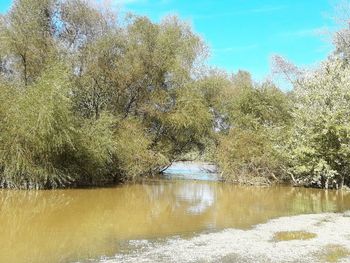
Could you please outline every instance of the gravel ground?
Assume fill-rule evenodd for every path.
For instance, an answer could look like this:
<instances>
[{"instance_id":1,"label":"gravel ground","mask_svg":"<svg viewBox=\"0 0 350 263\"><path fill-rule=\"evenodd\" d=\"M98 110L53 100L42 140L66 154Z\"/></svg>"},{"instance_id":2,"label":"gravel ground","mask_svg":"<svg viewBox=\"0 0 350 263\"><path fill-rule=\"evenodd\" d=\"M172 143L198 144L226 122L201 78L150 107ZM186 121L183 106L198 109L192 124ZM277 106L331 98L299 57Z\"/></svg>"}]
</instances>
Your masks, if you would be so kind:
<instances>
[{"instance_id":1,"label":"gravel ground","mask_svg":"<svg viewBox=\"0 0 350 263\"><path fill-rule=\"evenodd\" d=\"M325 262L325 258L326 248L330 246L341 247L350 251L350 212L337 214L333 213L308 215L303 215L279 218L257 226L250 230L228 229L220 232L203 234L187 239L188 238L175 237L160 241L137 240L131 241L129 245L134 247L131 253L120 254L111 259L106 259L99 261L106 263L123 262L127 263L138 262L196 262L200 263L209 262L305 262ZM274 238L275 233L281 231L306 231L318 235L314 238L307 240L275 241ZM350 262L350 256L339 258L337 262Z\"/></svg>"}]
</instances>

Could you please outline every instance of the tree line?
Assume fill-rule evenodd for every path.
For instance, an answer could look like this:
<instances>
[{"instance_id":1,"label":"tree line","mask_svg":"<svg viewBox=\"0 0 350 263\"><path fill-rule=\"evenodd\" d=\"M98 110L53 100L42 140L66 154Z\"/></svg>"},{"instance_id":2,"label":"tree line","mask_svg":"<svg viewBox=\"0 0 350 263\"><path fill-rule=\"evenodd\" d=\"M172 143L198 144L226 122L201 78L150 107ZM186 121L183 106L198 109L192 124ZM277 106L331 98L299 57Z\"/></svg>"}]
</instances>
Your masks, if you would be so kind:
<instances>
[{"instance_id":1,"label":"tree line","mask_svg":"<svg viewBox=\"0 0 350 263\"><path fill-rule=\"evenodd\" d=\"M350 127L348 53L350 34L347 29L339 31L335 38L336 49L318 68L310 70L299 69L280 57L275 58L276 70L285 75L293 86L292 92L283 92L271 81L255 83L248 72L242 71L232 74L208 66L206 62L209 52L207 45L192 29L190 25L175 16L168 16L158 23L152 22L149 18L130 14L124 19L118 19L113 9L83 0L15 0L10 10L0 17L0 188L45 189L117 183L163 172L172 162L195 155L218 164L222 177L229 181L245 184L268 184L280 182L327 188L339 188L350 183L348 172L350 160L349 131Z\"/></svg>"}]
</instances>

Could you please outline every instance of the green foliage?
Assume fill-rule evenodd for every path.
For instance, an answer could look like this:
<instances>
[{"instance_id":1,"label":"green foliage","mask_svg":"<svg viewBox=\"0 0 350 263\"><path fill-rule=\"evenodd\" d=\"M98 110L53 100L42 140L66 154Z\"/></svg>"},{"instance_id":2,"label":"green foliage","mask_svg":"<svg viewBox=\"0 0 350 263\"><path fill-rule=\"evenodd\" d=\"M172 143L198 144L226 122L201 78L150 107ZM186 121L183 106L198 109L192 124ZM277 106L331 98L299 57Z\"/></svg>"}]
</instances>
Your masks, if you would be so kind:
<instances>
[{"instance_id":1,"label":"green foliage","mask_svg":"<svg viewBox=\"0 0 350 263\"><path fill-rule=\"evenodd\" d=\"M60 66L54 65L45 71L35 84L31 85L28 89L21 93L16 94L15 103L11 103L6 110L2 121L2 125L0 141L0 163L2 167L2 171L1 186L6 187L29 188L38 188L42 186L50 186L54 187L65 184L71 179L69 174L62 165L64 160L66 151L70 151L74 148L73 139L75 132L73 119L70 110L70 101L68 96L69 86L66 71Z\"/></svg>"},{"instance_id":2,"label":"green foliage","mask_svg":"<svg viewBox=\"0 0 350 263\"><path fill-rule=\"evenodd\" d=\"M295 89L295 108L293 115L295 121L293 127L289 146L290 166L290 172L294 177L296 183L328 188L329 187L340 187L345 183L350 181L348 176L350 167L349 128L350 128L349 109L350 95L348 87L349 79L349 68L341 61L336 59L325 62L320 68L304 77L297 85Z\"/></svg>"},{"instance_id":3,"label":"green foliage","mask_svg":"<svg viewBox=\"0 0 350 263\"><path fill-rule=\"evenodd\" d=\"M190 26L175 17L167 17L157 25L145 17L132 16L120 27L111 10L97 7L84 0L67 1L63 0L16 0L8 14L0 17L0 121L0 177L1 187L16 188L49 188L103 184L133 179L143 175L157 173L188 152L204 147L203 143L212 131L213 117L206 104L204 96L200 91L194 74L206 56L206 48L201 39L193 33Z\"/></svg>"},{"instance_id":4,"label":"green foliage","mask_svg":"<svg viewBox=\"0 0 350 263\"><path fill-rule=\"evenodd\" d=\"M35 79L41 75L41 71L45 66L47 60L56 53L52 37L56 29L54 23L55 12L54 8L57 1L53 0L44 0L40 1L32 0L18 0L13 3L12 8L6 16L1 19L0 28L0 54L6 58L7 63L11 64L12 69L8 77L15 81L20 82L26 86L32 83Z\"/></svg>"},{"instance_id":5,"label":"green foliage","mask_svg":"<svg viewBox=\"0 0 350 263\"><path fill-rule=\"evenodd\" d=\"M227 180L245 184L249 183L260 184L269 184L274 181L286 178L284 172L283 140L286 133L291 122L290 110L291 106L290 102L286 95L270 83L266 83L260 86L254 87L245 73L240 72L233 80L234 97L230 100L231 104L227 113L229 125L228 131L220 135L216 152L216 158L222 173L222 176Z\"/></svg>"},{"instance_id":6,"label":"green foliage","mask_svg":"<svg viewBox=\"0 0 350 263\"><path fill-rule=\"evenodd\" d=\"M140 122L135 119L126 119L122 120L104 112L99 119L86 120L79 130L76 155L78 173L80 177L79 181L85 184L98 184L116 182L126 179L133 179L139 176L156 172L158 168L166 165L166 159L160 154L150 150L151 140Z\"/></svg>"},{"instance_id":7,"label":"green foliage","mask_svg":"<svg viewBox=\"0 0 350 263\"><path fill-rule=\"evenodd\" d=\"M290 109L291 107L290 102L284 93L282 92L271 83L267 82L257 87L248 86L238 87L237 93L233 101L232 111L230 115L231 122L240 127L253 128L259 128L259 126L267 127L283 125L287 125L290 120Z\"/></svg>"},{"instance_id":8,"label":"green foliage","mask_svg":"<svg viewBox=\"0 0 350 263\"><path fill-rule=\"evenodd\" d=\"M168 164L168 159L159 152L155 152L150 148L152 141L149 134L147 134L141 123L135 119L127 119L120 122L116 136L115 142L116 158L116 163L122 174L125 174L129 178L134 178L141 175L151 175L160 168Z\"/></svg>"},{"instance_id":9,"label":"green foliage","mask_svg":"<svg viewBox=\"0 0 350 263\"><path fill-rule=\"evenodd\" d=\"M99 7L85 0L15 0L11 10L0 18L0 187L17 188L51 188L112 183L160 172L174 161L195 156L217 162L225 179L241 183L282 181L289 175L295 183L323 187L349 185L350 159L349 67L343 44L337 44L337 56L331 57L316 70L302 71L280 58L275 62L293 83L295 88L291 94L282 93L271 81L256 85L248 72L240 71L231 76L217 70L205 70L204 61L208 54L206 45L188 24L173 16L167 17L157 24L146 17L130 15L123 23L119 23L111 9Z\"/></svg>"},{"instance_id":10,"label":"green foliage","mask_svg":"<svg viewBox=\"0 0 350 263\"><path fill-rule=\"evenodd\" d=\"M275 179L274 174L278 169L279 162L277 152L273 149L273 145L269 139L268 135L262 131L254 131L244 130L237 128L232 128L228 134L220 137L216 158L223 176L227 180L242 184L269 184L271 179Z\"/></svg>"}]
</instances>

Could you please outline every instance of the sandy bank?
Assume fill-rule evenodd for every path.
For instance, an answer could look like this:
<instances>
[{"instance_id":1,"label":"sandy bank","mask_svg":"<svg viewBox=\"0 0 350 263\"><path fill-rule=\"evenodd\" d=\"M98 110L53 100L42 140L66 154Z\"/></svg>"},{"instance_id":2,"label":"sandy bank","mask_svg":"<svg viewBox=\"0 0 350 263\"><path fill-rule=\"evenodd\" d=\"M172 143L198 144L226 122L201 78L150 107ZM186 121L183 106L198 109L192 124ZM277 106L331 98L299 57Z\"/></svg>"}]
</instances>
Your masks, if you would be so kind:
<instances>
[{"instance_id":1,"label":"sandy bank","mask_svg":"<svg viewBox=\"0 0 350 263\"><path fill-rule=\"evenodd\" d=\"M257 226L250 230L246 230L228 229L220 232L204 234L188 239L176 237L170 238L164 241L154 242L145 240L129 241L135 248L132 253L122 255L118 255L114 258L100 261L109 263L116 262L322 262L327 261L327 255L329 248L339 248L350 251L350 212L346 213L333 214L331 213L323 214L303 215L279 218ZM308 240L274 241L274 235L280 231L306 231L316 234L316 237ZM350 255L343 255L337 259L337 262L350 262Z\"/></svg>"}]
</instances>

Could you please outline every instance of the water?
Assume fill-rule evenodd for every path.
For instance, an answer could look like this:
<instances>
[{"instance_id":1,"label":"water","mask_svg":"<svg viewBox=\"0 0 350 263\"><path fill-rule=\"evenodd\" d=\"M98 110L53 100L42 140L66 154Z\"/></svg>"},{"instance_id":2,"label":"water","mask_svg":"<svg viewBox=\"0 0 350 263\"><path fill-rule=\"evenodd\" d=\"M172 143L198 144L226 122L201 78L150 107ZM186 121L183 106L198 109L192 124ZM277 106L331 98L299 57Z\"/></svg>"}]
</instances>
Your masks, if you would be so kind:
<instances>
[{"instance_id":1,"label":"water","mask_svg":"<svg viewBox=\"0 0 350 263\"><path fill-rule=\"evenodd\" d=\"M194 180L215 181L219 181L220 179L218 174L217 173L217 169L215 165L207 164L208 163L186 162L177 162L170 166L165 172L165 178L168 179Z\"/></svg>"},{"instance_id":2,"label":"water","mask_svg":"<svg viewBox=\"0 0 350 263\"><path fill-rule=\"evenodd\" d=\"M161 238L177 235L191 236L204 231L214 231L230 227L245 229L276 217L306 213L317 213L329 211L339 212L350 209L350 193L286 187L259 188L253 187L242 187L211 181L177 180L157 180L147 183L126 185L113 188L46 191L0 191L0 262L86 262L90 259L97 262L100 257L110 257L119 252L130 249L127 240Z\"/></svg>"}]
</instances>

